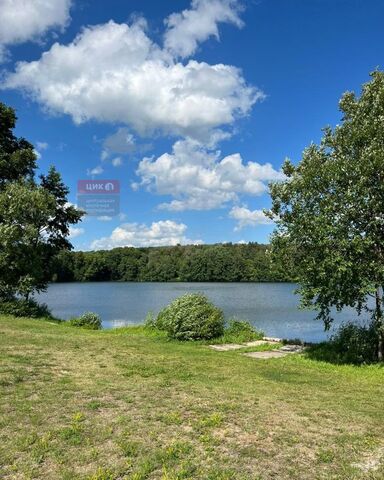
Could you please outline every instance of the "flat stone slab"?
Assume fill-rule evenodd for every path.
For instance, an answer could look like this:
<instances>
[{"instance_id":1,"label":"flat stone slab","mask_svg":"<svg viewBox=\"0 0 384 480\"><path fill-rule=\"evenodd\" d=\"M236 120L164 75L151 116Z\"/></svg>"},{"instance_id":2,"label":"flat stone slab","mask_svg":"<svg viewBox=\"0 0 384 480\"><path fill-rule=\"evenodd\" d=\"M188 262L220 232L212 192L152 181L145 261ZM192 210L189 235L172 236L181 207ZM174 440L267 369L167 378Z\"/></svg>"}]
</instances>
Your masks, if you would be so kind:
<instances>
[{"instance_id":1,"label":"flat stone slab","mask_svg":"<svg viewBox=\"0 0 384 480\"><path fill-rule=\"evenodd\" d=\"M245 347L245 345L237 344L220 344L216 345L209 345L209 349L210 348L217 351L224 351L237 350Z\"/></svg>"},{"instance_id":2,"label":"flat stone slab","mask_svg":"<svg viewBox=\"0 0 384 480\"><path fill-rule=\"evenodd\" d=\"M278 349L268 351L256 352L249 352L242 354L252 358L262 359L275 358L279 358L294 353L301 353L304 349L303 345L291 344L293 345L288 344L283 346ZM216 351L228 351L239 350L243 348L250 347L256 347L261 345L270 344L276 343L279 339L264 337L264 340L259 340L248 342L241 344L227 344L209 345L209 349L210 348Z\"/></svg>"},{"instance_id":3,"label":"flat stone slab","mask_svg":"<svg viewBox=\"0 0 384 480\"><path fill-rule=\"evenodd\" d=\"M301 345L297 345L293 344L292 345L288 344L280 348L279 347L279 351L290 353L299 353L303 351L304 349L305 348Z\"/></svg>"},{"instance_id":4,"label":"flat stone slab","mask_svg":"<svg viewBox=\"0 0 384 480\"><path fill-rule=\"evenodd\" d=\"M263 337L263 340L269 343L279 343L283 341L281 338L273 337Z\"/></svg>"},{"instance_id":5,"label":"flat stone slab","mask_svg":"<svg viewBox=\"0 0 384 480\"><path fill-rule=\"evenodd\" d=\"M291 354L297 353L301 353L304 349L301 345L287 345L275 350L260 352L252 352L244 353L243 355L253 358L260 359L279 358L284 357Z\"/></svg>"},{"instance_id":6,"label":"flat stone slab","mask_svg":"<svg viewBox=\"0 0 384 480\"><path fill-rule=\"evenodd\" d=\"M272 343L274 343L269 341L262 339L264 340L260 340L252 341L244 343L244 346L250 347L263 345Z\"/></svg>"}]
</instances>

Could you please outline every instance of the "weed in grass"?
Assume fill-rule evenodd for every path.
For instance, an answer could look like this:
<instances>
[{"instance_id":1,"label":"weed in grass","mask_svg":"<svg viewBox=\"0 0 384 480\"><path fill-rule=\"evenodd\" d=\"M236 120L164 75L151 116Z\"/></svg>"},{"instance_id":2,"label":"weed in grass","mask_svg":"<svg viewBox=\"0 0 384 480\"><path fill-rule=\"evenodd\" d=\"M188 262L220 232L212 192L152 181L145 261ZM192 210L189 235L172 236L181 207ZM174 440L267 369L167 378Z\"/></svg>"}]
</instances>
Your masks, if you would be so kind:
<instances>
[{"instance_id":1,"label":"weed in grass","mask_svg":"<svg viewBox=\"0 0 384 480\"><path fill-rule=\"evenodd\" d=\"M214 412L208 416L204 418L203 418L198 422L197 427L200 430L204 430L210 428L220 427L223 423L224 419L221 413L217 412Z\"/></svg>"},{"instance_id":2,"label":"weed in grass","mask_svg":"<svg viewBox=\"0 0 384 480\"><path fill-rule=\"evenodd\" d=\"M91 410L99 410L103 405L103 403L99 401L95 400L92 401L91 401L87 404L87 408Z\"/></svg>"},{"instance_id":3,"label":"weed in grass","mask_svg":"<svg viewBox=\"0 0 384 480\"><path fill-rule=\"evenodd\" d=\"M116 480L117 477L114 474L111 470L103 468L98 468L96 472L87 478L87 480Z\"/></svg>"},{"instance_id":4,"label":"weed in grass","mask_svg":"<svg viewBox=\"0 0 384 480\"><path fill-rule=\"evenodd\" d=\"M70 444L74 445L78 445L82 443L83 439L83 427L82 423L85 417L81 412L79 412L73 415L72 420L70 426L63 428L59 433L60 436Z\"/></svg>"},{"instance_id":5,"label":"weed in grass","mask_svg":"<svg viewBox=\"0 0 384 480\"><path fill-rule=\"evenodd\" d=\"M180 425L183 423L183 419L179 411L171 411L171 412L167 412L166 414L161 416L160 418L162 422L168 425Z\"/></svg>"},{"instance_id":6,"label":"weed in grass","mask_svg":"<svg viewBox=\"0 0 384 480\"><path fill-rule=\"evenodd\" d=\"M129 439L124 436L124 437L119 440L118 444L124 456L129 458L138 456L139 451L140 447L140 443Z\"/></svg>"},{"instance_id":7,"label":"weed in grass","mask_svg":"<svg viewBox=\"0 0 384 480\"><path fill-rule=\"evenodd\" d=\"M330 449L320 449L317 453L317 459L319 463L332 463L335 457L334 451Z\"/></svg>"},{"instance_id":8,"label":"weed in grass","mask_svg":"<svg viewBox=\"0 0 384 480\"><path fill-rule=\"evenodd\" d=\"M37 438L33 443L33 447L31 453L32 459L33 459L35 463L40 464L43 462L47 454L50 450L50 446L51 434L49 433Z\"/></svg>"}]
</instances>

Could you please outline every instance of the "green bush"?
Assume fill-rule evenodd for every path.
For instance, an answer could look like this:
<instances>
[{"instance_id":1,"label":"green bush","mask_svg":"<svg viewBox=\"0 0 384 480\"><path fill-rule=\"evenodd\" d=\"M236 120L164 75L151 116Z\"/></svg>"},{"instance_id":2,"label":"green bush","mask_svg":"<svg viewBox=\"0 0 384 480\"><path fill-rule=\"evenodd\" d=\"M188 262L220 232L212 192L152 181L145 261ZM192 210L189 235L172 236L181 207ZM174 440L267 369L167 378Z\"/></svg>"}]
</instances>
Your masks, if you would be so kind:
<instances>
[{"instance_id":1,"label":"green bush","mask_svg":"<svg viewBox=\"0 0 384 480\"><path fill-rule=\"evenodd\" d=\"M101 329L101 321L100 316L93 312L87 312L78 317L72 318L67 322L72 326L86 328L92 330L97 330Z\"/></svg>"},{"instance_id":2,"label":"green bush","mask_svg":"<svg viewBox=\"0 0 384 480\"><path fill-rule=\"evenodd\" d=\"M317 360L338 364L353 364L357 365L373 363L378 361L377 349L378 341L378 337L373 324L366 326L359 325L349 322L341 325L337 332L331 337L329 341L314 345L308 349L307 354L310 358Z\"/></svg>"},{"instance_id":3,"label":"green bush","mask_svg":"<svg viewBox=\"0 0 384 480\"><path fill-rule=\"evenodd\" d=\"M336 334L332 336L330 341L332 348L338 356L340 363L353 363L355 364L370 363L377 361L377 353L378 337L373 324L367 326L363 326L351 323L344 323L339 329Z\"/></svg>"},{"instance_id":4,"label":"green bush","mask_svg":"<svg viewBox=\"0 0 384 480\"><path fill-rule=\"evenodd\" d=\"M166 331L169 337L180 340L199 340L210 339L221 336L224 331L224 316L222 311L211 303L204 294L197 293L193 294L187 294L182 296L175 300L158 314L155 325L158 329Z\"/></svg>"},{"instance_id":5,"label":"green bush","mask_svg":"<svg viewBox=\"0 0 384 480\"><path fill-rule=\"evenodd\" d=\"M248 321L241 320L235 319L229 319L228 325L225 329L223 339L226 343L241 343L256 340L262 339L264 337L264 333L255 329Z\"/></svg>"},{"instance_id":6,"label":"green bush","mask_svg":"<svg viewBox=\"0 0 384 480\"><path fill-rule=\"evenodd\" d=\"M48 308L46 304L40 304L34 300L31 299L29 300L15 298L13 299L9 299L0 302L0 313L8 315L12 315L18 317L43 318L53 318L51 313Z\"/></svg>"}]
</instances>

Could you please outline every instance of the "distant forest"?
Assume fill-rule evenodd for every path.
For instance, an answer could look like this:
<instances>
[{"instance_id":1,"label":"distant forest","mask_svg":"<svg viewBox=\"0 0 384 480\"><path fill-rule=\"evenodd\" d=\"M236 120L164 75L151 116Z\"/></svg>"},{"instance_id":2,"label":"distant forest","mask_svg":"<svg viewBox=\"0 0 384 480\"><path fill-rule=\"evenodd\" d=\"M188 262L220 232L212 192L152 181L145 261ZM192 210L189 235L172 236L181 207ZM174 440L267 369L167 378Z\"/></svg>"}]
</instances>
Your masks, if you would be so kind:
<instances>
[{"instance_id":1,"label":"distant forest","mask_svg":"<svg viewBox=\"0 0 384 480\"><path fill-rule=\"evenodd\" d=\"M78 252L61 252L55 260L52 281L57 282L114 281L161 282L174 281L197 282L245 282L294 281L295 277L292 266L286 263L279 265L271 262L268 253L268 245L255 243L241 244L229 244L199 245L138 248L124 247L106 251Z\"/></svg>"}]
</instances>

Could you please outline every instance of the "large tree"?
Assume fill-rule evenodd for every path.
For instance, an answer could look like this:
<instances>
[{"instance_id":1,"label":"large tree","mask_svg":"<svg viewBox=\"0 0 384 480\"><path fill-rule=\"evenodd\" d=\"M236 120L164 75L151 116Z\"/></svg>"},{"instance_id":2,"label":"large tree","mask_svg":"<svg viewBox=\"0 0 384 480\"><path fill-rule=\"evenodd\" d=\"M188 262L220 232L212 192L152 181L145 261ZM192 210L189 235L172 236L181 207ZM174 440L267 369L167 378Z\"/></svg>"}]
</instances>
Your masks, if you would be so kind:
<instances>
[{"instance_id":1,"label":"large tree","mask_svg":"<svg viewBox=\"0 0 384 480\"><path fill-rule=\"evenodd\" d=\"M343 115L340 124L333 129L326 127L320 145L311 145L304 151L302 160L295 167L289 160L284 163L285 182L271 184L272 208L269 215L276 220L277 226L272 241L272 254L277 258L288 254L293 260L300 285L303 306L319 309L319 318L324 320L327 328L330 324L332 306L339 310L346 306L355 308L359 313L364 309L370 311L377 335L378 358L383 361L384 324L383 311L384 259L384 72L375 71L371 76L371 81L363 85L360 97L350 92L345 93L340 100L340 109Z\"/></svg>"},{"instance_id":2,"label":"large tree","mask_svg":"<svg viewBox=\"0 0 384 480\"><path fill-rule=\"evenodd\" d=\"M51 276L52 259L60 250L72 248L68 238L70 225L79 222L83 213L67 202L68 189L63 183L58 172L52 166L47 175L41 175L39 179L35 179L36 157L32 144L22 138L17 138L13 132L16 122L16 117L13 109L0 103L0 299L8 298L17 295L29 296L32 292L44 290Z\"/></svg>"}]
</instances>

